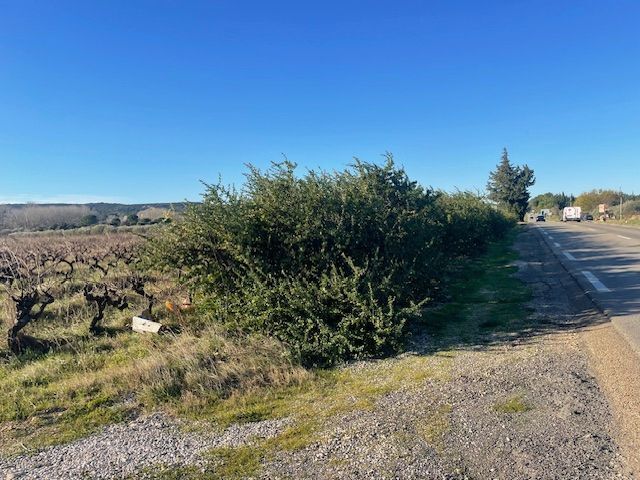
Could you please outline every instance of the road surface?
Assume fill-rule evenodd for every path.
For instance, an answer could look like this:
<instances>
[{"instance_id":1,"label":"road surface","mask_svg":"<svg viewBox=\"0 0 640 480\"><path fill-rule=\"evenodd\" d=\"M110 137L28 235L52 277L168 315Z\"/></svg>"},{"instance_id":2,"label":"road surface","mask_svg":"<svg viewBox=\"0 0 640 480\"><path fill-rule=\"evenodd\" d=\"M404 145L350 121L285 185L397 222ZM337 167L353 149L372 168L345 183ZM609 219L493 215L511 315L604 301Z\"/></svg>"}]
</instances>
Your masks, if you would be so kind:
<instances>
[{"instance_id":1,"label":"road surface","mask_svg":"<svg viewBox=\"0 0 640 480\"><path fill-rule=\"evenodd\" d=\"M591 222L543 223L536 223L538 230L563 264L578 281L587 293L594 301L611 319L615 326L631 344L632 348L640 355L640 228L629 227Z\"/></svg>"}]
</instances>

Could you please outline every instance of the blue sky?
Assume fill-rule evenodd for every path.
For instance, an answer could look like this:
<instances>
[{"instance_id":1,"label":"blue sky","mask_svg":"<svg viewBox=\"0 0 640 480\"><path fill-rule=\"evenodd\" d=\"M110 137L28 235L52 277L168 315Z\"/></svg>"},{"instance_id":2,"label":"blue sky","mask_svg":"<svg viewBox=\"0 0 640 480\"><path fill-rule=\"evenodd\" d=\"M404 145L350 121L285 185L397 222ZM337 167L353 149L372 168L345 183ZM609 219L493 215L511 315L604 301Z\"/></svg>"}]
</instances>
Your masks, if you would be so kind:
<instances>
[{"instance_id":1,"label":"blue sky","mask_svg":"<svg viewBox=\"0 0 640 480\"><path fill-rule=\"evenodd\" d=\"M497 165L502 147L507 146L515 163L526 163L537 172L533 194L548 191L578 192L598 187L640 191L640 1L349 1L302 2L298 1L68 1L0 0L0 201L115 201L134 202L197 200L203 188L198 180L242 183L245 162L264 167L285 155L303 167L342 168L354 157L376 162L389 150L415 180L440 189L484 189L489 171Z\"/></svg>"}]
</instances>

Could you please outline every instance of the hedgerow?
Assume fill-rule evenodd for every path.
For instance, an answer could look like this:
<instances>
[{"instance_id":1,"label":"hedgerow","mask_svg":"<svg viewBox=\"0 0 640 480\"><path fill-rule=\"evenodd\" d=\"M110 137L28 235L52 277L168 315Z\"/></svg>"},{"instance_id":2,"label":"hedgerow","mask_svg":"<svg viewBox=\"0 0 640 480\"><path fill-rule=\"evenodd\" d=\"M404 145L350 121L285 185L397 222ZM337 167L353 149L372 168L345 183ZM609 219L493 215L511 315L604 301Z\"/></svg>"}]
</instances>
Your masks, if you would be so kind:
<instances>
[{"instance_id":1,"label":"hedgerow","mask_svg":"<svg viewBox=\"0 0 640 480\"><path fill-rule=\"evenodd\" d=\"M479 197L468 193L448 194L423 187L410 179L402 168L396 167L390 155L383 166L358 161L341 172L310 171L302 176L295 176L295 165L287 161L274 165L264 172L250 166L244 187L240 190L222 184L206 185L203 201L188 208L182 221L173 225L149 244L149 258L157 265L179 269L181 278L200 299L200 311L212 321L221 322L245 332L258 331L271 335L286 343L304 365L328 365L341 360L388 353L400 347L407 320L421 311L424 304L439 293L446 270L453 259L481 251L491 240L504 234L510 223Z\"/></svg>"}]
</instances>

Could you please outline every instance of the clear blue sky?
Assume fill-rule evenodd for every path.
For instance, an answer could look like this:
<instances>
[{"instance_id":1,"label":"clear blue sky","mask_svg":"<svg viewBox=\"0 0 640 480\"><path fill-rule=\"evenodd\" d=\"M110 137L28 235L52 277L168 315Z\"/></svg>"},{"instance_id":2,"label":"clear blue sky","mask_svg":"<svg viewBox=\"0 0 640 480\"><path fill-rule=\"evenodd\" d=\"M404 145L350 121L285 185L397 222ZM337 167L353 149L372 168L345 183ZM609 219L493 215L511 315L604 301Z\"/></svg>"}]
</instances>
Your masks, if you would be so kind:
<instances>
[{"instance_id":1,"label":"clear blue sky","mask_svg":"<svg viewBox=\"0 0 640 480\"><path fill-rule=\"evenodd\" d=\"M0 201L113 200L129 202L197 200L202 187L198 180L241 183L244 162L265 166L284 155L304 167L342 168L355 156L374 162L390 150L414 179L437 188L484 189L489 171L497 165L502 147L507 146L515 163L528 163L538 177L532 193L552 191L578 192L600 186L640 192L640 2L608 0L542 1L244 1L240 0L178 1L68 1L0 0Z\"/></svg>"}]
</instances>

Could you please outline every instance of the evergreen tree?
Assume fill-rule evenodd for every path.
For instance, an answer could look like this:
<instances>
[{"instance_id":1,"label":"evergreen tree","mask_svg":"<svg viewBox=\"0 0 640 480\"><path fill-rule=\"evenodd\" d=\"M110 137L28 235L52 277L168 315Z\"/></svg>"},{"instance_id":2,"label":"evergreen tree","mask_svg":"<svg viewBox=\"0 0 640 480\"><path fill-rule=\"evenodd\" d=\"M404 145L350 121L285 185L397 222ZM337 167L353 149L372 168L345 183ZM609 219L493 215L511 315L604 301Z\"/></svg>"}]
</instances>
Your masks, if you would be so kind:
<instances>
[{"instance_id":1,"label":"evergreen tree","mask_svg":"<svg viewBox=\"0 0 640 480\"><path fill-rule=\"evenodd\" d=\"M526 212L530 196L528 188L535 183L534 172L526 164L522 167L512 165L509 159L508 152L505 147L502 154L501 161L497 166L495 171L491 172L487 187L489 193L488 197L497 203L499 207L515 215L521 220Z\"/></svg>"}]
</instances>

